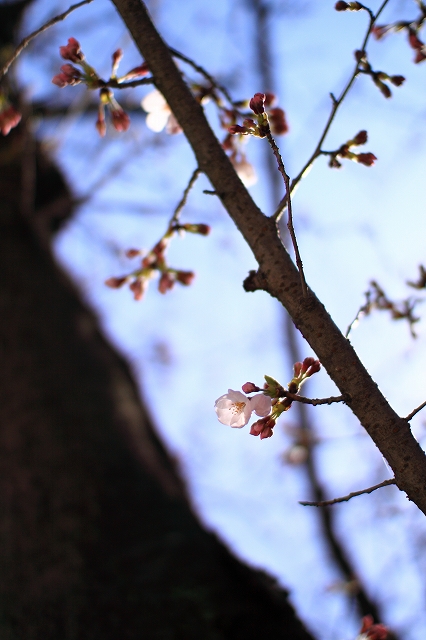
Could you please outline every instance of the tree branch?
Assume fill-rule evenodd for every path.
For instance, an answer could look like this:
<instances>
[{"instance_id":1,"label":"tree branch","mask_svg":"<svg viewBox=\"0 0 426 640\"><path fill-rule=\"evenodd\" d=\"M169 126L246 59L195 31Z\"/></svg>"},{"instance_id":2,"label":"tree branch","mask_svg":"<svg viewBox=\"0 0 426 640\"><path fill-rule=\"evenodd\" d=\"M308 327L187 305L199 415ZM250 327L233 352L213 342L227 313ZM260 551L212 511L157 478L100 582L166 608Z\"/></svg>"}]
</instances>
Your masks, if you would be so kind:
<instances>
[{"instance_id":1,"label":"tree branch","mask_svg":"<svg viewBox=\"0 0 426 640\"><path fill-rule=\"evenodd\" d=\"M230 161L206 120L202 107L193 97L174 62L168 48L152 24L145 7L140 0L113 0L115 5L154 77L156 85L165 98L183 130L195 154L198 167L206 174L226 209L250 247L259 265L267 291L284 305L296 326L308 342L343 395L349 394L351 399L347 403L375 443L393 470L397 486L426 514L426 456L413 436L406 420L399 417L386 400L362 364L350 343L341 333L322 304L309 288L306 298L301 290L298 271L279 238L276 222L263 214L254 202L235 172Z\"/></svg>"},{"instance_id":2,"label":"tree branch","mask_svg":"<svg viewBox=\"0 0 426 640\"><path fill-rule=\"evenodd\" d=\"M304 404L309 404L314 406L327 404L328 405L341 402L346 403L350 400L350 397L342 396L317 399L313 399L301 396L297 394L291 393L284 389L284 396L294 401L300 402Z\"/></svg>"},{"instance_id":3,"label":"tree branch","mask_svg":"<svg viewBox=\"0 0 426 640\"><path fill-rule=\"evenodd\" d=\"M349 501L352 498L361 495L365 494L369 494L380 488L391 485L397 484L394 478L393 479L389 479L371 487L359 491L353 492L345 496L329 500L319 502L315 502L299 501L299 504L303 506L311 506L322 507L329 506L335 504Z\"/></svg>"}]
</instances>

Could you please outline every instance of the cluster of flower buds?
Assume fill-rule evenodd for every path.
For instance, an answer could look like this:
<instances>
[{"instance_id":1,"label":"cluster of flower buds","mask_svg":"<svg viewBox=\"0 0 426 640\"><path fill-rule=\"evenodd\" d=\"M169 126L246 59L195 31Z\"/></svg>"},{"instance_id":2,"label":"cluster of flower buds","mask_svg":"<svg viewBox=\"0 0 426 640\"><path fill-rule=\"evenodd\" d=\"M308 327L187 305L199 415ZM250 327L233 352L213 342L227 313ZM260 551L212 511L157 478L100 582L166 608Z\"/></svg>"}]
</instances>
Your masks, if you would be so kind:
<instances>
[{"instance_id":1,"label":"cluster of flower buds","mask_svg":"<svg viewBox=\"0 0 426 640\"><path fill-rule=\"evenodd\" d=\"M126 251L126 257L130 259L138 257L142 257L140 266L127 275L116 277L111 277L105 281L105 284L111 288L119 288L128 283L130 289L133 293L135 300L141 300L148 287L149 281L158 274L159 276L158 291L163 294L172 289L176 282L186 286L191 284L195 276L194 272L175 269L168 266L166 259L166 252L172 237L176 232L180 233L185 232L193 233L201 235L208 235L210 228L207 224L184 224L182 225L177 223L172 225L164 235L148 253L144 257L139 249L130 249Z\"/></svg>"},{"instance_id":2,"label":"cluster of flower buds","mask_svg":"<svg viewBox=\"0 0 426 640\"><path fill-rule=\"evenodd\" d=\"M385 640L389 637L388 630L386 626L380 623L375 623L371 615L363 616L362 625L360 633L355 640Z\"/></svg>"},{"instance_id":3,"label":"cluster of flower buds","mask_svg":"<svg viewBox=\"0 0 426 640\"><path fill-rule=\"evenodd\" d=\"M421 11L420 17L413 21L398 21L394 23L382 25L374 25L372 29L373 34L378 41L388 34L394 32L406 31L408 36L408 41L410 46L415 52L414 63L419 63L426 59L426 45L419 37L419 31L426 19L426 5L422 2L418 4Z\"/></svg>"},{"instance_id":4,"label":"cluster of flower buds","mask_svg":"<svg viewBox=\"0 0 426 640\"><path fill-rule=\"evenodd\" d=\"M228 109L216 101L220 110L220 118L222 127L228 132L222 145L241 180L246 187L252 186L257 180L256 172L248 160L244 150L244 144L250 135L264 138L269 130L275 135L282 135L288 132L288 126L284 110L276 106L276 97L270 93L263 94L257 93L249 102L244 101L233 103L233 109ZM255 122L251 113L246 111L248 106L257 117ZM242 117L243 125L236 124Z\"/></svg>"},{"instance_id":5,"label":"cluster of flower buds","mask_svg":"<svg viewBox=\"0 0 426 640\"><path fill-rule=\"evenodd\" d=\"M262 389L250 381L241 386L244 393L230 389L226 393L215 401L215 409L218 419L221 423L235 428L240 428L246 425L249 421L253 412L261 418L251 425L250 434L256 436L260 436L260 439L268 438L273 435L273 429L279 416L291 407L293 400L287 396L283 386L272 377L265 375L265 383ZM320 369L320 362L309 356L302 362L294 363L294 376L288 386L288 393L297 394L305 381ZM250 398L245 394L257 394Z\"/></svg>"},{"instance_id":6,"label":"cluster of flower buds","mask_svg":"<svg viewBox=\"0 0 426 640\"><path fill-rule=\"evenodd\" d=\"M336 150L332 151L322 151L321 154L330 156L329 165L332 168L340 168L342 165L338 158L345 158L367 166L372 166L377 159L375 155L371 152L355 153L350 149L353 147L363 145L366 143L368 138L367 131L361 130L354 138L347 141Z\"/></svg>"},{"instance_id":7,"label":"cluster of flower buds","mask_svg":"<svg viewBox=\"0 0 426 640\"><path fill-rule=\"evenodd\" d=\"M52 82L60 88L83 83L91 90L100 89L100 100L96 128L101 136L106 135L105 106L107 106L111 114L112 125L119 132L126 131L130 125L130 118L115 99L109 85L118 86L125 82L139 78L148 74L149 70L145 62L117 79L117 70L123 55L121 48L114 52L112 56L112 72L109 80L105 81L98 75L94 68L87 63L79 42L74 38L69 38L67 45L60 47L60 56L68 62L61 67L61 72L53 77ZM71 62L79 67L73 66Z\"/></svg>"},{"instance_id":8,"label":"cluster of flower buds","mask_svg":"<svg viewBox=\"0 0 426 640\"><path fill-rule=\"evenodd\" d=\"M276 135L282 135L288 132L288 126L284 111L278 107L274 107L276 100L275 96L270 93L257 93L249 100L249 109L257 116L255 122L251 116L243 119L243 125L233 124L227 127L230 134L251 135L262 138L266 136L269 130Z\"/></svg>"},{"instance_id":9,"label":"cluster of flower buds","mask_svg":"<svg viewBox=\"0 0 426 640\"><path fill-rule=\"evenodd\" d=\"M16 127L21 120L21 113L17 112L4 95L0 91L0 130L3 136L8 135L11 129Z\"/></svg>"},{"instance_id":10,"label":"cluster of flower buds","mask_svg":"<svg viewBox=\"0 0 426 640\"><path fill-rule=\"evenodd\" d=\"M382 71L374 71L368 61L366 52L361 50L356 50L354 55L358 63L359 71L371 77L374 83L379 89L385 98L390 98L392 94L390 87L383 81L389 81L395 86L400 86L405 82L405 77L401 75L396 75L390 76L386 73Z\"/></svg>"}]
</instances>

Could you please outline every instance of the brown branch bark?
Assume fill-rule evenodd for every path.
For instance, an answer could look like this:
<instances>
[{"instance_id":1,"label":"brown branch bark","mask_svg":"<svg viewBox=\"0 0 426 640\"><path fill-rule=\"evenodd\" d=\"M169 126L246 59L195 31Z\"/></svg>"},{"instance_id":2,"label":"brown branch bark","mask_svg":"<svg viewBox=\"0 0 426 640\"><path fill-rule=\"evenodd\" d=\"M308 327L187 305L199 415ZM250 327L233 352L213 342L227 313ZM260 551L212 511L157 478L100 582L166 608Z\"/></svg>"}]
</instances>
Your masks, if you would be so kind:
<instances>
[{"instance_id":1,"label":"brown branch bark","mask_svg":"<svg viewBox=\"0 0 426 640\"><path fill-rule=\"evenodd\" d=\"M394 473L397 486L426 514L426 457L411 432L408 422L396 414L362 364L350 343L342 334L322 304L310 289L307 298L303 296L298 272L279 237L275 221L265 216L253 201L241 182L204 116L203 109L194 99L175 64L166 45L152 23L145 7L139 0L113 0L115 5L141 53L151 69L157 88L161 91L178 120L195 154L199 168L207 175L226 209L250 247L259 265L265 289L285 306L294 323L313 349L342 394L350 394L351 400L348 404L390 465Z\"/></svg>"}]
</instances>

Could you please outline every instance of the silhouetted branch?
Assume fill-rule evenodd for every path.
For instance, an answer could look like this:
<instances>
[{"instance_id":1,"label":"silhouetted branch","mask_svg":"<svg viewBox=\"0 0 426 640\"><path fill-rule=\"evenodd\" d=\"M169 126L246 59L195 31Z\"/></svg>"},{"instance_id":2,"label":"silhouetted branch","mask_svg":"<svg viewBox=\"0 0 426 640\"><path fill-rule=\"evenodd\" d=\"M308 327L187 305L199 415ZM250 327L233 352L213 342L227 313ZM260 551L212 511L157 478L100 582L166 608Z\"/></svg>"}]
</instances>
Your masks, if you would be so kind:
<instances>
[{"instance_id":1,"label":"silhouetted branch","mask_svg":"<svg viewBox=\"0 0 426 640\"><path fill-rule=\"evenodd\" d=\"M394 478L383 481L383 482L363 490L353 492L345 496L338 498L323 501L319 502L315 502L299 501L302 506L310 506L323 507L328 506L339 503L348 501L354 497L365 494L369 494L380 488L391 485L397 484Z\"/></svg>"}]
</instances>

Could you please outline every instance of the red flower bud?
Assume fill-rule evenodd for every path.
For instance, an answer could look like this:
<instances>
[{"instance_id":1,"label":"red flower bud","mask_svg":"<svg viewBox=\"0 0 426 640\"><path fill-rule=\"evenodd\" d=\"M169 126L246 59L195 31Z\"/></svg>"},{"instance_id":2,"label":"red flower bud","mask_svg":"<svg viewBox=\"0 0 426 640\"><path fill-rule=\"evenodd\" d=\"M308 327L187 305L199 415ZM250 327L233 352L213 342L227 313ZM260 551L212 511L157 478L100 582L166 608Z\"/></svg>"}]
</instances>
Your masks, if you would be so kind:
<instances>
[{"instance_id":1,"label":"red flower bud","mask_svg":"<svg viewBox=\"0 0 426 640\"><path fill-rule=\"evenodd\" d=\"M285 113L282 108L274 108L269 111L269 119L271 127L272 132L277 135L283 135L288 132L289 128L286 120Z\"/></svg>"},{"instance_id":2,"label":"red flower bud","mask_svg":"<svg viewBox=\"0 0 426 640\"><path fill-rule=\"evenodd\" d=\"M426 59L426 53L421 50L418 50L415 57L414 62L417 64L421 62Z\"/></svg>"},{"instance_id":3,"label":"red flower bud","mask_svg":"<svg viewBox=\"0 0 426 640\"><path fill-rule=\"evenodd\" d=\"M146 62L145 62L140 65L132 69L128 72L126 73L124 77L126 80L130 80L135 78L144 76L148 74L149 70L148 66Z\"/></svg>"},{"instance_id":4,"label":"red flower bud","mask_svg":"<svg viewBox=\"0 0 426 640\"><path fill-rule=\"evenodd\" d=\"M395 75L390 77L390 81L396 86L400 86L404 83L405 79L405 77L401 75Z\"/></svg>"},{"instance_id":5,"label":"red flower bud","mask_svg":"<svg viewBox=\"0 0 426 640\"><path fill-rule=\"evenodd\" d=\"M338 11L344 11L350 8L348 3L343 1L344 0L340 0L336 3L335 8L335 10Z\"/></svg>"},{"instance_id":6,"label":"red flower bud","mask_svg":"<svg viewBox=\"0 0 426 640\"><path fill-rule=\"evenodd\" d=\"M372 29L372 33L377 40L378 40L384 37L389 30L388 26L386 25L378 26L380 25L374 25Z\"/></svg>"},{"instance_id":7,"label":"red flower bud","mask_svg":"<svg viewBox=\"0 0 426 640\"><path fill-rule=\"evenodd\" d=\"M132 249L134 248L126 250L125 254L127 258L131 258L129 259L136 257L140 255L141 251L137 249Z\"/></svg>"},{"instance_id":8,"label":"red flower bud","mask_svg":"<svg viewBox=\"0 0 426 640\"><path fill-rule=\"evenodd\" d=\"M122 276L124 277L112 277L108 279L105 281L105 285L111 288L119 288L126 282L127 278L127 276Z\"/></svg>"},{"instance_id":9,"label":"red flower bud","mask_svg":"<svg viewBox=\"0 0 426 640\"><path fill-rule=\"evenodd\" d=\"M373 153L363 153L355 155L355 158L357 162L365 165L366 166L373 166L377 158Z\"/></svg>"},{"instance_id":10,"label":"red flower bud","mask_svg":"<svg viewBox=\"0 0 426 640\"><path fill-rule=\"evenodd\" d=\"M11 129L17 126L21 119L21 114L15 110L13 106L9 105L7 108L0 112L0 130L3 136L8 135Z\"/></svg>"},{"instance_id":11,"label":"red flower bud","mask_svg":"<svg viewBox=\"0 0 426 640\"><path fill-rule=\"evenodd\" d=\"M353 140L353 144L359 146L357 145L362 145L366 143L368 138L368 135L366 130L361 130L355 137Z\"/></svg>"},{"instance_id":12,"label":"red flower bud","mask_svg":"<svg viewBox=\"0 0 426 640\"><path fill-rule=\"evenodd\" d=\"M70 60L72 62L76 63L84 60L84 56L81 51L79 42L74 38L69 38L67 46L61 46L59 49L61 57L66 60Z\"/></svg>"},{"instance_id":13,"label":"red flower bud","mask_svg":"<svg viewBox=\"0 0 426 640\"><path fill-rule=\"evenodd\" d=\"M147 281L140 278L138 278L129 285L134 295L134 299L138 301L141 300L147 287Z\"/></svg>"},{"instance_id":14,"label":"red flower bud","mask_svg":"<svg viewBox=\"0 0 426 640\"><path fill-rule=\"evenodd\" d=\"M416 32L412 29L410 28L408 32L408 37L410 46L414 49L419 50L423 48L424 44L418 37Z\"/></svg>"},{"instance_id":15,"label":"red flower bud","mask_svg":"<svg viewBox=\"0 0 426 640\"><path fill-rule=\"evenodd\" d=\"M235 124L236 125L231 125L228 129L229 133L233 135L236 134L240 133L241 134L245 134L249 133L249 130L245 127Z\"/></svg>"},{"instance_id":16,"label":"red flower bud","mask_svg":"<svg viewBox=\"0 0 426 640\"><path fill-rule=\"evenodd\" d=\"M116 109L111 110L112 123L114 127L117 131L122 132L127 131L130 125L130 119L127 113L123 109L120 108Z\"/></svg>"},{"instance_id":17,"label":"red flower bud","mask_svg":"<svg viewBox=\"0 0 426 640\"><path fill-rule=\"evenodd\" d=\"M175 283L175 281L171 276L169 272L163 272L160 279L158 288L159 292L163 294L172 289Z\"/></svg>"},{"instance_id":18,"label":"red flower bud","mask_svg":"<svg viewBox=\"0 0 426 640\"><path fill-rule=\"evenodd\" d=\"M250 393L261 391L261 389L253 383L251 382L247 382L242 385L242 391L247 394Z\"/></svg>"},{"instance_id":19,"label":"red flower bud","mask_svg":"<svg viewBox=\"0 0 426 640\"><path fill-rule=\"evenodd\" d=\"M250 101L249 104L250 109L257 115L264 113L265 109L264 110L264 105L266 97L265 94L261 93L256 93Z\"/></svg>"},{"instance_id":20,"label":"red flower bud","mask_svg":"<svg viewBox=\"0 0 426 640\"><path fill-rule=\"evenodd\" d=\"M190 285L194 279L195 277L195 273L191 271L177 271L176 276L176 280L182 284L186 286Z\"/></svg>"}]
</instances>

